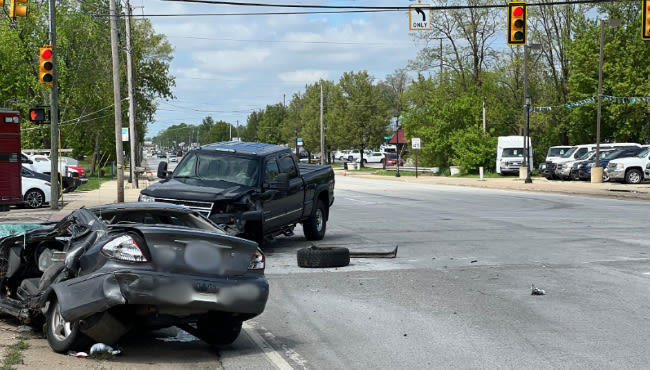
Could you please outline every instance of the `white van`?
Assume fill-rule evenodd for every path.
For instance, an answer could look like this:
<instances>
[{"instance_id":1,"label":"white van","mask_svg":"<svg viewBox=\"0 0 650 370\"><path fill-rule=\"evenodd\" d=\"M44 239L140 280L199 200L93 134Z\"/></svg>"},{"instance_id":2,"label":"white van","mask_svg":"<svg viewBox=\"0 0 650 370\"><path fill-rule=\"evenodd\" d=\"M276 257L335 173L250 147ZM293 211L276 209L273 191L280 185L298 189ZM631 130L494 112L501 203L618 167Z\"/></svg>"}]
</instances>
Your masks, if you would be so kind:
<instances>
[{"instance_id":1,"label":"white van","mask_svg":"<svg viewBox=\"0 0 650 370\"><path fill-rule=\"evenodd\" d=\"M524 136L499 136L497 146L496 171L499 175L519 174L519 170L522 166L525 155L524 142ZM529 150L529 156L528 165L531 172L533 169L533 150L529 136L528 140Z\"/></svg>"}]
</instances>

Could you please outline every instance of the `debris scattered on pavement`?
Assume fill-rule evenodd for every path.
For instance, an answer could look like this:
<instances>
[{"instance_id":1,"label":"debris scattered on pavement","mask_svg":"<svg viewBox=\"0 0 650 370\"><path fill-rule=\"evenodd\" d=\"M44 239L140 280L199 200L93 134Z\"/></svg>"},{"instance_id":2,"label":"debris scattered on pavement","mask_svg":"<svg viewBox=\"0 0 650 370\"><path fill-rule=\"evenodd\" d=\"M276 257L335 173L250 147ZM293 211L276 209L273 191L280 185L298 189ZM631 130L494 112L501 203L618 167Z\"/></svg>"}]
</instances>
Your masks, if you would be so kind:
<instances>
[{"instance_id":1,"label":"debris scattered on pavement","mask_svg":"<svg viewBox=\"0 0 650 370\"><path fill-rule=\"evenodd\" d=\"M542 289L537 288L534 284L531 284L532 292L531 294L534 295L544 295L546 294L544 290Z\"/></svg>"},{"instance_id":2,"label":"debris scattered on pavement","mask_svg":"<svg viewBox=\"0 0 650 370\"><path fill-rule=\"evenodd\" d=\"M85 352L78 352L70 351L69 350L68 355L71 356L79 358L87 358L88 356L89 355Z\"/></svg>"},{"instance_id":3,"label":"debris scattered on pavement","mask_svg":"<svg viewBox=\"0 0 650 370\"><path fill-rule=\"evenodd\" d=\"M103 343L96 343L91 347L90 352L91 355L96 355L102 353L108 353L112 355L118 355L122 352L118 349L115 349L112 347Z\"/></svg>"},{"instance_id":4,"label":"debris scattered on pavement","mask_svg":"<svg viewBox=\"0 0 650 370\"><path fill-rule=\"evenodd\" d=\"M398 248L397 244L394 249L390 251L375 252L353 251L349 252L351 258L396 258Z\"/></svg>"},{"instance_id":5,"label":"debris scattered on pavement","mask_svg":"<svg viewBox=\"0 0 650 370\"><path fill-rule=\"evenodd\" d=\"M470 263L474 263L478 262L478 260L471 260Z\"/></svg>"},{"instance_id":6,"label":"debris scattered on pavement","mask_svg":"<svg viewBox=\"0 0 650 370\"><path fill-rule=\"evenodd\" d=\"M21 333L25 332L29 332L33 330L32 329L30 326L26 325L21 325L17 327L17 332Z\"/></svg>"}]
</instances>

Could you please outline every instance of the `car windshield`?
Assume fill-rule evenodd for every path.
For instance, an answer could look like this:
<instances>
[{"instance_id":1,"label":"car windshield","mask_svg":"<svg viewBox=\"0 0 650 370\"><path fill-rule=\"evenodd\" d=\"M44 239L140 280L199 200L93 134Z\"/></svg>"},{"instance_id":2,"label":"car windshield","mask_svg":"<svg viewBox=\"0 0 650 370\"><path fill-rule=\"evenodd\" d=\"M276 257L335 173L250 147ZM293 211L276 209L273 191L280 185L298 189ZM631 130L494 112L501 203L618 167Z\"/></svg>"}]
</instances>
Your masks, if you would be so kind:
<instances>
[{"instance_id":1,"label":"car windshield","mask_svg":"<svg viewBox=\"0 0 650 370\"><path fill-rule=\"evenodd\" d=\"M601 159L605 159L609 160L619 158L619 156L625 152L628 152L625 150L614 150L616 151L609 152L608 151L604 157L600 156L603 158Z\"/></svg>"},{"instance_id":2,"label":"car windshield","mask_svg":"<svg viewBox=\"0 0 650 370\"><path fill-rule=\"evenodd\" d=\"M560 156L563 158L567 158L573 155L573 154L577 149L577 147L573 147L571 148L563 154Z\"/></svg>"},{"instance_id":3,"label":"car windshield","mask_svg":"<svg viewBox=\"0 0 650 370\"><path fill-rule=\"evenodd\" d=\"M588 152L579 157L578 160L585 160L590 159L594 154L595 156L595 151L591 151L589 152Z\"/></svg>"},{"instance_id":4,"label":"car windshield","mask_svg":"<svg viewBox=\"0 0 650 370\"><path fill-rule=\"evenodd\" d=\"M647 156L650 149L650 148L646 148L646 149L642 151L642 152L637 155L637 157L641 158L645 158Z\"/></svg>"},{"instance_id":5,"label":"car windshield","mask_svg":"<svg viewBox=\"0 0 650 370\"><path fill-rule=\"evenodd\" d=\"M570 148L555 148L551 147L548 152L547 155L547 156L552 157L556 157L561 156Z\"/></svg>"},{"instance_id":6,"label":"car windshield","mask_svg":"<svg viewBox=\"0 0 650 370\"><path fill-rule=\"evenodd\" d=\"M523 149L521 148L504 148L502 152L502 157L523 157Z\"/></svg>"},{"instance_id":7,"label":"car windshield","mask_svg":"<svg viewBox=\"0 0 650 370\"><path fill-rule=\"evenodd\" d=\"M237 157L232 155L225 155L221 153L198 152L190 155L180 162L176 168L173 175L174 178L197 178L210 181L224 181L247 186L256 186L258 182L259 171L258 170L258 160L254 158Z\"/></svg>"}]
</instances>

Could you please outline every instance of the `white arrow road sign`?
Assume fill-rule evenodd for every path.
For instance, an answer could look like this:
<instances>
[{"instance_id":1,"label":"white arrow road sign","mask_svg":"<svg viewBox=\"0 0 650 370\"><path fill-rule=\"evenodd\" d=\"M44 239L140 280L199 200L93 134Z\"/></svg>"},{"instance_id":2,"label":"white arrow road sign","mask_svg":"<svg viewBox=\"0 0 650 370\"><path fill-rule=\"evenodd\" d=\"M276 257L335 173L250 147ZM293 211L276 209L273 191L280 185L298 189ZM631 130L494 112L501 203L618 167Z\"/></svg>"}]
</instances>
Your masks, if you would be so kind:
<instances>
[{"instance_id":1,"label":"white arrow road sign","mask_svg":"<svg viewBox=\"0 0 650 370\"><path fill-rule=\"evenodd\" d=\"M430 4L422 4L418 3L409 5L409 30L431 30L432 26L430 21L431 19L431 9L429 8Z\"/></svg>"}]
</instances>

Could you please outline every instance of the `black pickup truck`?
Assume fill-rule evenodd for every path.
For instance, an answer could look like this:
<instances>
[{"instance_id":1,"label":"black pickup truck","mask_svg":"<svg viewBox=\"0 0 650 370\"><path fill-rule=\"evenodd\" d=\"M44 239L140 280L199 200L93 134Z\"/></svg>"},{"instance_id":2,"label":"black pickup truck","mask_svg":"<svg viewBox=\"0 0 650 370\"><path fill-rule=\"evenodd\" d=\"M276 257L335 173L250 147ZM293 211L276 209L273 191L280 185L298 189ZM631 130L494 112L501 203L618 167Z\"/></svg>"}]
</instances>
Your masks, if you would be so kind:
<instances>
[{"instance_id":1,"label":"black pickup truck","mask_svg":"<svg viewBox=\"0 0 650 370\"><path fill-rule=\"evenodd\" d=\"M330 208L334 201L334 173L330 166L299 163L289 148L270 144L243 142L222 142L203 146L186 154L172 173L167 172L167 162L160 162L157 175L162 180L141 191L139 202L167 202L186 206L202 213L226 230L228 234L240 236L258 242L261 246L267 240L282 234L290 236L298 223L302 223L305 237L309 240L320 240L324 237Z\"/></svg>"}]
</instances>

